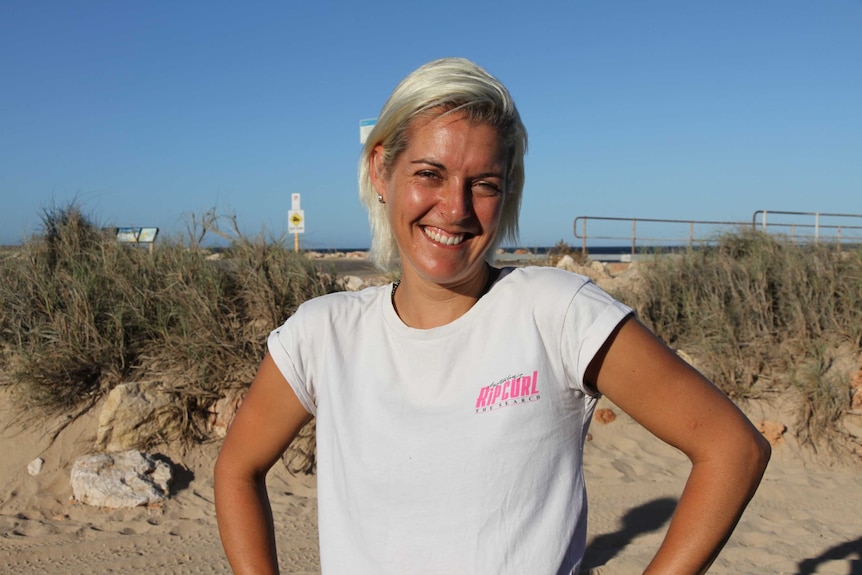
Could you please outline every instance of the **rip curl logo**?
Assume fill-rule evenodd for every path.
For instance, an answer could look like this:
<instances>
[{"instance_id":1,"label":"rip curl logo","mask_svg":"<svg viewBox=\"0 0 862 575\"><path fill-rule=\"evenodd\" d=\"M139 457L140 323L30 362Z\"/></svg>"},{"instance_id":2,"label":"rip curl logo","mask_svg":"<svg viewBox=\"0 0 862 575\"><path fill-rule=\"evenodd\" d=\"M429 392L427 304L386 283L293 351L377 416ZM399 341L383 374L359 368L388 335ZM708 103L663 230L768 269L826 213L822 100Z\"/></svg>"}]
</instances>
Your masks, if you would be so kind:
<instances>
[{"instance_id":1,"label":"rip curl logo","mask_svg":"<svg viewBox=\"0 0 862 575\"><path fill-rule=\"evenodd\" d=\"M540 394L538 388L538 372L534 371L531 375L510 375L496 382L481 388L475 404L475 413L484 413L510 406L540 401Z\"/></svg>"}]
</instances>

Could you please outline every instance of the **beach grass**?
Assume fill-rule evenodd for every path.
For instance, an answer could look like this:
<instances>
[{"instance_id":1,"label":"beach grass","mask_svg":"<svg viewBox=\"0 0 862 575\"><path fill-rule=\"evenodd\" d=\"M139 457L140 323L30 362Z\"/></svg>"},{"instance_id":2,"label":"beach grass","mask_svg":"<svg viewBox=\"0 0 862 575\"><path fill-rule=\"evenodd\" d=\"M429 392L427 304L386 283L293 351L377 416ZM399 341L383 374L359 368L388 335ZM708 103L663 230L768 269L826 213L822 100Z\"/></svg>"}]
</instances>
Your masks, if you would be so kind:
<instances>
[{"instance_id":1,"label":"beach grass","mask_svg":"<svg viewBox=\"0 0 862 575\"><path fill-rule=\"evenodd\" d=\"M650 259L639 269L643 284L632 293L616 294L636 309L641 319L671 346L697 359L695 365L734 399L761 397L770 392L797 391L800 395L801 428L795 431L803 441L814 444L833 435L837 420L850 408L850 370L859 369L858 361L838 361L842 357L858 358L862 347L862 249L826 244L798 244L785 237L744 229L719 237L713 246Z\"/></svg>"},{"instance_id":2,"label":"beach grass","mask_svg":"<svg viewBox=\"0 0 862 575\"><path fill-rule=\"evenodd\" d=\"M210 405L230 390L247 387L263 355L267 333L290 315L303 300L338 290L334 277L321 273L304 255L287 250L282 242L265 237L249 238L239 236L222 252L216 255L200 246L199 238L190 235L162 240L151 250L121 244L74 205L43 212L42 231L14 252L7 252L0 260L0 338L2 382L12 387L24 406L51 412L78 412L87 409L120 382L157 381L176 398L176 428L168 435L185 439L202 439Z\"/></svg>"},{"instance_id":3,"label":"beach grass","mask_svg":"<svg viewBox=\"0 0 862 575\"><path fill-rule=\"evenodd\" d=\"M0 383L12 387L24 407L54 412L81 413L121 382L157 381L175 397L175 426L168 436L196 441L206 436L205 423L214 401L248 386L264 353L267 333L286 319L304 300L341 289L332 275L324 274L305 255L288 250L281 238L245 237L235 229L229 246L217 254L202 247L200 222L213 222L209 212L180 237L163 239L150 251L121 244L74 204L42 213L42 229L17 250L0 252ZM838 361L840 353L858 358L862 347L862 251L821 244L797 245L785 238L744 229L717 238L714 246L640 260L637 265L640 282L612 294L635 308L640 318L674 349L683 349L700 369L736 401L792 390L801 397L799 437L813 444L831 436L839 419L850 407L849 371L859 365ZM562 241L553 250L554 258L570 253Z\"/></svg>"}]
</instances>

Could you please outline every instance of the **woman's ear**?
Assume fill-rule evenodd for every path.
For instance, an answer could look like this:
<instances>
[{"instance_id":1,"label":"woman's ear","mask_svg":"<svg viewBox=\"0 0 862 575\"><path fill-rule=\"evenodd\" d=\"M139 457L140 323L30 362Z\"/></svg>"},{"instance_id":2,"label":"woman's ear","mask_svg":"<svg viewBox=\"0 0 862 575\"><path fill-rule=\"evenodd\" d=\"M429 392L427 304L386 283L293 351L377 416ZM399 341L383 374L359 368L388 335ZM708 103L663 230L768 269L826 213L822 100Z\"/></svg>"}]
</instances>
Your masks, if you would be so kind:
<instances>
[{"instance_id":1,"label":"woman's ear","mask_svg":"<svg viewBox=\"0 0 862 575\"><path fill-rule=\"evenodd\" d=\"M369 173L372 185L377 193L385 202L386 192L386 176L384 164L385 151L383 145L379 144L373 148L369 158Z\"/></svg>"}]
</instances>

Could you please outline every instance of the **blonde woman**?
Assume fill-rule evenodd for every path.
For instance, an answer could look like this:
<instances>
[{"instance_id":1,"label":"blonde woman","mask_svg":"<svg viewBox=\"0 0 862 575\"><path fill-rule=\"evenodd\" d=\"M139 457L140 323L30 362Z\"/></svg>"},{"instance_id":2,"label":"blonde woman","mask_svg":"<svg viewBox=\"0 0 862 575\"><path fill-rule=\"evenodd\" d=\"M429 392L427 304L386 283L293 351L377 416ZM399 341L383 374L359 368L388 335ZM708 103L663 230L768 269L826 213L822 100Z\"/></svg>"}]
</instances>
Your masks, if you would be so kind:
<instances>
[{"instance_id":1,"label":"blonde woman","mask_svg":"<svg viewBox=\"0 0 862 575\"><path fill-rule=\"evenodd\" d=\"M528 136L506 87L468 60L452 58L427 63L404 79L389 98L363 150L359 170L360 195L370 214L373 259L384 269L400 266L400 282L351 293L330 294L307 302L269 337L267 354L226 439L216 467L216 501L219 526L227 555L235 573L277 573L276 540L264 482L266 473L307 420L317 417L320 562L323 574L577 574L584 553L587 517L582 455L587 430L598 396L604 394L659 438L683 451L692 461L691 473L662 545L645 573L704 573L726 541L757 486L769 459L769 446L731 401L644 328L627 308L581 276L550 268L495 268L489 263L500 241L516 237Z\"/></svg>"}]
</instances>

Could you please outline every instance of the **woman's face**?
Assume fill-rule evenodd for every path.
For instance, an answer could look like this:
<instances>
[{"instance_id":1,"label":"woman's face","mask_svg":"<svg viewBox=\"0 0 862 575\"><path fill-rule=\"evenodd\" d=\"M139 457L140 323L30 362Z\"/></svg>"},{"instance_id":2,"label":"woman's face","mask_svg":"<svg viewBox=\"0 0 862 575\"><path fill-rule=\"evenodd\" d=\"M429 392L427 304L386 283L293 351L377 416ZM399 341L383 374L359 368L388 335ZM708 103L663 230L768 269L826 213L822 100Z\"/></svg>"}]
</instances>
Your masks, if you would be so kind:
<instances>
[{"instance_id":1,"label":"woman's face","mask_svg":"<svg viewBox=\"0 0 862 575\"><path fill-rule=\"evenodd\" d=\"M372 181L378 194L382 195L387 205L389 219L400 253L403 278L413 276L446 287L454 287L484 273L484 256L496 237L506 191L507 155L495 128L475 122L458 113L432 119L417 119L409 129L407 147L388 172L382 166L383 148L379 146L372 155L371 164Z\"/></svg>"}]
</instances>

